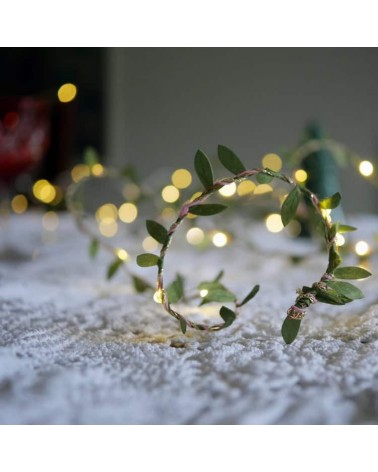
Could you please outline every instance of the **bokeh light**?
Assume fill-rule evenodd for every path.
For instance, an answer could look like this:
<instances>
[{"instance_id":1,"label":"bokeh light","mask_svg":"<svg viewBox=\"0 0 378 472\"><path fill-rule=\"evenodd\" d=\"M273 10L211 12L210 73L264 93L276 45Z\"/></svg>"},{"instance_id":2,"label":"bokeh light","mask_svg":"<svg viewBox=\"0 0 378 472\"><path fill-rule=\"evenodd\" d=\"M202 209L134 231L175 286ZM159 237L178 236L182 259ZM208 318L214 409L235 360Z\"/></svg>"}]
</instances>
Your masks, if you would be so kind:
<instances>
[{"instance_id":1,"label":"bokeh light","mask_svg":"<svg viewBox=\"0 0 378 472\"><path fill-rule=\"evenodd\" d=\"M125 203L120 206L120 207L118 211L118 215L120 220L125 223L131 223L137 218L138 214L138 209L136 205L132 203Z\"/></svg>"},{"instance_id":2,"label":"bokeh light","mask_svg":"<svg viewBox=\"0 0 378 472\"><path fill-rule=\"evenodd\" d=\"M204 241L205 235L203 230L197 227L192 227L194 228L189 229L186 235L186 238L189 244L194 245L198 245L202 243Z\"/></svg>"},{"instance_id":3,"label":"bokeh light","mask_svg":"<svg viewBox=\"0 0 378 472\"><path fill-rule=\"evenodd\" d=\"M268 193L273 191L273 189L271 185L267 184L260 184L258 185L257 185L254 191L255 196L256 195L260 195Z\"/></svg>"},{"instance_id":4,"label":"bokeh light","mask_svg":"<svg viewBox=\"0 0 378 472\"><path fill-rule=\"evenodd\" d=\"M98 222L104 224L104 225L114 223L117 219L118 213L117 208L114 204L110 203L106 203L108 204L104 204L98 208L95 215Z\"/></svg>"},{"instance_id":5,"label":"bokeh light","mask_svg":"<svg viewBox=\"0 0 378 472\"><path fill-rule=\"evenodd\" d=\"M256 184L253 182L249 180L245 180L239 184L237 188L237 192L239 196L244 196L253 193L256 187Z\"/></svg>"},{"instance_id":6,"label":"bokeh light","mask_svg":"<svg viewBox=\"0 0 378 472\"><path fill-rule=\"evenodd\" d=\"M280 232L284 228L280 214L274 213L275 214L271 214L266 218L265 222L267 229L271 232L276 233Z\"/></svg>"},{"instance_id":7,"label":"bokeh light","mask_svg":"<svg viewBox=\"0 0 378 472\"><path fill-rule=\"evenodd\" d=\"M78 164L73 167L71 171L71 177L74 182L77 183L84 178L89 176L90 174L90 167L84 164Z\"/></svg>"},{"instance_id":8,"label":"bokeh light","mask_svg":"<svg viewBox=\"0 0 378 472\"><path fill-rule=\"evenodd\" d=\"M219 194L220 194L224 197L229 197L233 196L236 192L236 184L237 183L233 182L229 184L224 186L220 189L219 190Z\"/></svg>"},{"instance_id":9,"label":"bokeh light","mask_svg":"<svg viewBox=\"0 0 378 472\"><path fill-rule=\"evenodd\" d=\"M121 248L117 248L115 252L117 257L121 260L124 261L128 260L129 256L128 252L125 250Z\"/></svg>"},{"instance_id":10,"label":"bokeh light","mask_svg":"<svg viewBox=\"0 0 378 472\"><path fill-rule=\"evenodd\" d=\"M59 218L56 212L52 211L48 211L43 215L42 220L42 224L44 229L48 231L55 231L57 228L59 224Z\"/></svg>"},{"instance_id":11,"label":"bokeh light","mask_svg":"<svg viewBox=\"0 0 378 472\"><path fill-rule=\"evenodd\" d=\"M359 241L355 244L355 251L357 255L361 256L365 256L369 254L370 252L370 248L369 244L365 241L361 241L363 240Z\"/></svg>"},{"instance_id":12,"label":"bokeh light","mask_svg":"<svg viewBox=\"0 0 378 472\"><path fill-rule=\"evenodd\" d=\"M109 221L103 221L99 223L99 230L101 234L105 237L111 238L112 237L116 235L118 231L118 225L116 221L111 222Z\"/></svg>"},{"instance_id":13,"label":"bokeh light","mask_svg":"<svg viewBox=\"0 0 378 472\"><path fill-rule=\"evenodd\" d=\"M74 84L70 83L67 83L62 85L59 89L57 93L59 101L63 103L67 103L73 101L77 94L77 88Z\"/></svg>"},{"instance_id":14,"label":"bokeh light","mask_svg":"<svg viewBox=\"0 0 378 472\"><path fill-rule=\"evenodd\" d=\"M374 167L372 163L370 161L364 160L365 161L361 161L359 165L359 171L363 176L368 177L372 175L374 171Z\"/></svg>"},{"instance_id":15,"label":"bokeh light","mask_svg":"<svg viewBox=\"0 0 378 472\"><path fill-rule=\"evenodd\" d=\"M142 244L143 248L146 252L151 252L155 251L158 247L158 243L153 237L149 236L148 236L143 240Z\"/></svg>"},{"instance_id":16,"label":"bokeh light","mask_svg":"<svg viewBox=\"0 0 378 472\"><path fill-rule=\"evenodd\" d=\"M177 169L177 170L173 172L172 177L171 175L172 184L179 189L184 189L188 187L189 187L192 182L192 176L190 172L186 169Z\"/></svg>"},{"instance_id":17,"label":"bokeh light","mask_svg":"<svg viewBox=\"0 0 378 472\"><path fill-rule=\"evenodd\" d=\"M220 248L226 246L228 242L228 238L226 234L223 232L216 232L212 237L212 242L214 245L215 246Z\"/></svg>"},{"instance_id":18,"label":"bokeh light","mask_svg":"<svg viewBox=\"0 0 378 472\"><path fill-rule=\"evenodd\" d=\"M282 160L277 154L273 153L268 153L270 154L267 154L263 157L262 162L263 166L268 168L276 172L280 171L282 167Z\"/></svg>"},{"instance_id":19,"label":"bokeh light","mask_svg":"<svg viewBox=\"0 0 378 472\"><path fill-rule=\"evenodd\" d=\"M153 296L153 300L157 303L162 304L164 300L164 295L162 290L161 289L157 289Z\"/></svg>"},{"instance_id":20,"label":"bokeh light","mask_svg":"<svg viewBox=\"0 0 378 472\"><path fill-rule=\"evenodd\" d=\"M161 193L163 200L168 203L172 203L176 202L179 198L180 194L179 190L174 186L173 185L169 185L164 187Z\"/></svg>"},{"instance_id":21,"label":"bokeh light","mask_svg":"<svg viewBox=\"0 0 378 472\"><path fill-rule=\"evenodd\" d=\"M55 199L56 195L56 189L51 183L44 179L40 180L36 181L33 186L33 194L36 198L44 203L50 203Z\"/></svg>"},{"instance_id":22,"label":"bokeh light","mask_svg":"<svg viewBox=\"0 0 378 472\"><path fill-rule=\"evenodd\" d=\"M11 201L11 207L14 213L21 214L26 211L28 207L28 203L27 199L24 195L20 194L15 196L14 196Z\"/></svg>"},{"instance_id":23,"label":"bokeh light","mask_svg":"<svg viewBox=\"0 0 378 472\"><path fill-rule=\"evenodd\" d=\"M295 180L300 183L303 183L307 181L308 177L308 175L306 171L302 169L299 169L295 171L294 176Z\"/></svg>"}]
</instances>

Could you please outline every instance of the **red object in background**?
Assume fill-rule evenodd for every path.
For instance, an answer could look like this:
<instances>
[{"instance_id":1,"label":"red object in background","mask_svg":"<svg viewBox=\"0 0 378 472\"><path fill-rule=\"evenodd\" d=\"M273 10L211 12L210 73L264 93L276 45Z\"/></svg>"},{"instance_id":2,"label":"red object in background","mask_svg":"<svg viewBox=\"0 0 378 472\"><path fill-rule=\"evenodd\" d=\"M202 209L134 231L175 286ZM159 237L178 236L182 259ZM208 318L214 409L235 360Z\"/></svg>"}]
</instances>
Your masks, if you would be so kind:
<instances>
[{"instance_id":1,"label":"red object in background","mask_svg":"<svg viewBox=\"0 0 378 472\"><path fill-rule=\"evenodd\" d=\"M5 184L10 184L19 174L30 172L41 160L49 145L50 127L50 111L48 102L42 99L30 97L6 97L0 99L0 181Z\"/></svg>"}]
</instances>

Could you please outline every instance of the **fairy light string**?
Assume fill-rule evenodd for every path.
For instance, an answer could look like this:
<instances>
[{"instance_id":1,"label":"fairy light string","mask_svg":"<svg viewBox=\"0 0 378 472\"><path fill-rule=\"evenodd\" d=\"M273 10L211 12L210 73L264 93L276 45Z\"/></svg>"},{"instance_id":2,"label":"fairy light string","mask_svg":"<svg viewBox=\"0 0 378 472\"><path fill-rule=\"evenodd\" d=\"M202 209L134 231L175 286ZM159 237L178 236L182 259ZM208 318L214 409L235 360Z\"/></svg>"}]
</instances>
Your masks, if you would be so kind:
<instances>
[{"instance_id":1,"label":"fairy light string","mask_svg":"<svg viewBox=\"0 0 378 472\"><path fill-rule=\"evenodd\" d=\"M167 253L173 238L184 219L193 214L200 216L210 216L221 212L228 207L218 204L205 204L208 198L227 185L244 181L254 176L259 184L267 183L274 179L280 180L291 186L292 189L281 206L282 225L286 226L295 216L301 197L307 198L323 227L323 235L328 251L328 265L322 277L310 287L303 286L298 292L294 303L287 311L287 315L283 323L281 333L286 343L290 344L297 336L302 319L310 305L319 302L342 305L364 296L360 290L348 282L339 282L335 279L357 279L368 277L371 273L359 267L339 267L342 261L338 251L337 238L338 232L346 232L356 229L345 225L331 222L328 211L337 207L341 198L339 192L321 201L311 191L284 174L267 168L255 168L248 171L234 152L224 146L218 146L218 156L223 166L235 176L214 180L212 167L207 157L202 151L198 151L195 157L195 168L198 176L205 188L196 198L185 203L179 211L176 219L167 230L157 222L147 221L147 229L150 235L162 244L159 256L147 253L138 255L137 262L141 267L157 266L158 270L154 300L161 304L168 313L179 321L182 331L185 335L187 327L199 330L212 331L219 331L231 325L239 314L240 308L254 297L260 288L257 284L241 302L234 298L234 311L225 306L221 306L220 313L223 322L210 325L205 323L196 323L180 313L172 307L169 295L164 283L164 266Z\"/></svg>"}]
</instances>

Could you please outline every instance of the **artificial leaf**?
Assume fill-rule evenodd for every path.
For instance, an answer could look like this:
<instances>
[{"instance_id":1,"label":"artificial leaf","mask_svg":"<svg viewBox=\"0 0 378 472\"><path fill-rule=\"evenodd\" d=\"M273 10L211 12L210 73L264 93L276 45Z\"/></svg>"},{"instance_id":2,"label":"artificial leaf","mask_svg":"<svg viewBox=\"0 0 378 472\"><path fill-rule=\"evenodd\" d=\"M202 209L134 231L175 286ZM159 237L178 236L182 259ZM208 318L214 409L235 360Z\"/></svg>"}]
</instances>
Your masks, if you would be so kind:
<instances>
[{"instance_id":1,"label":"artificial leaf","mask_svg":"<svg viewBox=\"0 0 378 472\"><path fill-rule=\"evenodd\" d=\"M339 224L336 222L335 224L334 222L329 230L328 234L329 236L329 240L331 241L335 238L338 231Z\"/></svg>"},{"instance_id":2,"label":"artificial leaf","mask_svg":"<svg viewBox=\"0 0 378 472\"><path fill-rule=\"evenodd\" d=\"M92 147L87 147L84 151L84 162L88 167L92 168L93 166L99 162L99 158L96 150Z\"/></svg>"},{"instance_id":3,"label":"artificial leaf","mask_svg":"<svg viewBox=\"0 0 378 472\"><path fill-rule=\"evenodd\" d=\"M256 175L256 179L259 184L265 184L269 183L273 180L273 176L270 175L262 172L260 172L260 173Z\"/></svg>"},{"instance_id":4,"label":"artificial leaf","mask_svg":"<svg viewBox=\"0 0 378 472\"><path fill-rule=\"evenodd\" d=\"M284 201L281 208L281 217L283 225L286 226L294 218L300 200L301 192L298 186L295 186L292 190L288 195Z\"/></svg>"},{"instance_id":5,"label":"artificial leaf","mask_svg":"<svg viewBox=\"0 0 378 472\"><path fill-rule=\"evenodd\" d=\"M340 267L336 269L333 273L336 278L341 279L362 279L371 276L370 272L360 267L346 266L342 267Z\"/></svg>"},{"instance_id":6,"label":"artificial leaf","mask_svg":"<svg viewBox=\"0 0 378 472\"><path fill-rule=\"evenodd\" d=\"M220 204L201 204L197 205L194 205L190 207L189 212L196 215L203 216L208 216L217 214L223 211L227 208L227 206Z\"/></svg>"},{"instance_id":7,"label":"artificial leaf","mask_svg":"<svg viewBox=\"0 0 378 472\"><path fill-rule=\"evenodd\" d=\"M97 255L100 245L99 246L99 241L96 239L92 239L92 240L89 246L89 254L91 258L95 258L96 254Z\"/></svg>"},{"instance_id":8,"label":"artificial leaf","mask_svg":"<svg viewBox=\"0 0 378 472\"><path fill-rule=\"evenodd\" d=\"M352 226L341 224L339 224L338 228L338 232L341 233L351 232L357 230L357 228Z\"/></svg>"},{"instance_id":9,"label":"artificial leaf","mask_svg":"<svg viewBox=\"0 0 378 472\"><path fill-rule=\"evenodd\" d=\"M212 186L214 181L212 167L208 158L205 153L200 150L198 150L195 156L194 163L196 172L200 180L206 189Z\"/></svg>"},{"instance_id":10,"label":"artificial leaf","mask_svg":"<svg viewBox=\"0 0 378 472\"><path fill-rule=\"evenodd\" d=\"M350 300L354 300L363 298L364 296L361 290L357 287L352 284L347 282L335 281L331 281L327 282L328 287L329 286L333 289L338 293L350 299Z\"/></svg>"},{"instance_id":11,"label":"artificial leaf","mask_svg":"<svg viewBox=\"0 0 378 472\"><path fill-rule=\"evenodd\" d=\"M347 297L341 293L337 292L336 290L329 286L327 286L327 289L323 290L316 290L316 299L320 302L333 305L343 305L352 301L352 300Z\"/></svg>"},{"instance_id":12,"label":"artificial leaf","mask_svg":"<svg viewBox=\"0 0 378 472\"><path fill-rule=\"evenodd\" d=\"M132 274L132 278L135 291L139 293L143 293L148 290L152 290L154 288L153 287L141 278L137 276L133 275Z\"/></svg>"},{"instance_id":13,"label":"artificial leaf","mask_svg":"<svg viewBox=\"0 0 378 472\"><path fill-rule=\"evenodd\" d=\"M339 204L341 200L341 196L339 192L337 192L331 196L324 199L319 202L319 207L322 209L332 209L336 208Z\"/></svg>"},{"instance_id":14,"label":"artificial leaf","mask_svg":"<svg viewBox=\"0 0 378 472\"><path fill-rule=\"evenodd\" d=\"M121 266L122 266L123 262L121 259L117 258L109 265L107 272L107 279L109 279L113 277Z\"/></svg>"},{"instance_id":15,"label":"artificial leaf","mask_svg":"<svg viewBox=\"0 0 378 472\"><path fill-rule=\"evenodd\" d=\"M334 245L332 245L329 251L328 265L327 268L326 272L332 274L341 263L342 261L337 249Z\"/></svg>"},{"instance_id":16,"label":"artificial leaf","mask_svg":"<svg viewBox=\"0 0 378 472\"><path fill-rule=\"evenodd\" d=\"M218 156L220 161L225 168L235 174L243 173L246 169L244 165L234 152L225 146L219 144L218 149Z\"/></svg>"},{"instance_id":17,"label":"artificial leaf","mask_svg":"<svg viewBox=\"0 0 378 472\"><path fill-rule=\"evenodd\" d=\"M146 223L147 230L150 235L151 236L157 241L163 245L166 241L168 236L168 232L164 226L157 222L152 220L147 220Z\"/></svg>"},{"instance_id":18,"label":"artificial leaf","mask_svg":"<svg viewBox=\"0 0 378 472\"><path fill-rule=\"evenodd\" d=\"M224 270L221 270L214 279L213 282L219 282L223 276L224 274Z\"/></svg>"},{"instance_id":19,"label":"artificial leaf","mask_svg":"<svg viewBox=\"0 0 378 472\"><path fill-rule=\"evenodd\" d=\"M168 298L171 303L175 303L177 302L183 297L184 293L184 281L183 277L179 274L177 274L175 280L167 287L166 291Z\"/></svg>"},{"instance_id":20,"label":"artificial leaf","mask_svg":"<svg viewBox=\"0 0 378 472\"><path fill-rule=\"evenodd\" d=\"M290 344L294 341L297 336L300 327L301 321L302 320L297 319L293 319L289 317L286 317L282 325L281 332L283 338L286 344Z\"/></svg>"},{"instance_id":21,"label":"artificial leaf","mask_svg":"<svg viewBox=\"0 0 378 472\"><path fill-rule=\"evenodd\" d=\"M236 317L236 316L235 312L228 308L224 306L222 306L220 310L220 315L224 321L225 323L225 327L227 327L231 325L234 321Z\"/></svg>"},{"instance_id":22,"label":"artificial leaf","mask_svg":"<svg viewBox=\"0 0 378 472\"><path fill-rule=\"evenodd\" d=\"M186 321L182 318L180 318L180 327L183 334L185 334L187 329L187 325Z\"/></svg>"},{"instance_id":23,"label":"artificial leaf","mask_svg":"<svg viewBox=\"0 0 378 472\"><path fill-rule=\"evenodd\" d=\"M149 253L145 253L137 256L137 264L141 267L147 267L154 266L159 264L160 258L156 255Z\"/></svg>"},{"instance_id":24,"label":"artificial leaf","mask_svg":"<svg viewBox=\"0 0 378 472\"><path fill-rule=\"evenodd\" d=\"M209 290L207 294L204 296L200 305L203 305L207 303L214 302L236 302L236 295L226 289L215 289L213 290Z\"/></svg>"},{"instance_id":25,"label":"artificial leaf","mask_svg":"<svg viewBox=\"0 0 378 472\"><path fill-rule=\"evenodd\" d=\"M251 291L243 300L239 305L240 306L242 306L249 302L258 292L260 288L260 286L259 285L255 285L253 289Z\"/></svg>"}]
</instances>

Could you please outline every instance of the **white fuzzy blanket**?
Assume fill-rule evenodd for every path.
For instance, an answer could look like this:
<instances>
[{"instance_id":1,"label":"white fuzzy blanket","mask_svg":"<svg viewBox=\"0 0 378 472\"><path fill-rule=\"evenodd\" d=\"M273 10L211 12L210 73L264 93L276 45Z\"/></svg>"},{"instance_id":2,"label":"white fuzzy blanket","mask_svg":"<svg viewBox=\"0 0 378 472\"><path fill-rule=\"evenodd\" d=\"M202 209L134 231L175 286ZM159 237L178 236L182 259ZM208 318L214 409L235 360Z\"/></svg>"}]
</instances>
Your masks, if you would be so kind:
<instances>
[{"instance_id":1,"label":"white fuzzy blanket","mask_svg":"<svg viewBox=\"0 0 378 472\"><path fill-rule=\"evenodd\" d=\"M10 424L313 424L378 423L378 297L376 276L359 283L366 297L342 308L319 304L309 310L297 339L292 345L286 346L280 336L280 328L286 310L294 300L297 286L316 281L324 270L326 256L319 253L298 265L290 264L286 253L301 247L287 243L278 235L266 235L261 225L243 225L243 237L228 248L210 250L200 254L184 244L172 248L169 257L172 272L174 255L180 255L180 271L189 276L189 283L194 285L207 277L215 276L219 269L228 266L224 281L242 297L256 282L262 285L257 297L245 307L237 321L227 330L210 334L191 331L183 337L177 323L146 295L133 293L128 275L120 273L109 283L104 277L108 256L103 252L94 262L87 257L87 242L67 216L62 217L55 240L46 245L42 241L41 214L28 214L13 218L7 231L9 240L18 247L19 255L0 261L0 424ZM355 237L370 237L377 224L378 218L352 220L363 229ZM134 269L137 273L154 282L155 269ZM126 247L131 251L142 252L135 237L129 237ZM255 244L255 250L245 249L250 242ZM378 265L376 259L371 262L375 273Z\"/></svg>"}]
</instances>

